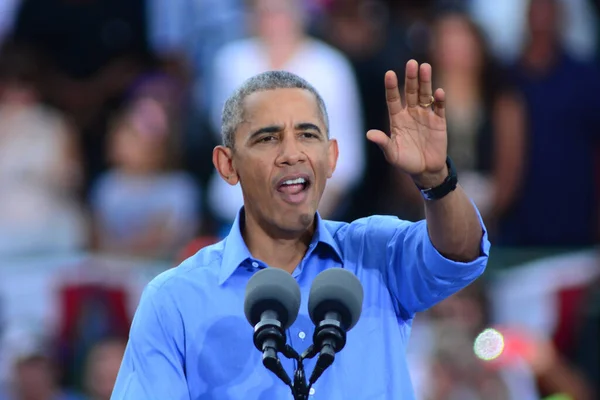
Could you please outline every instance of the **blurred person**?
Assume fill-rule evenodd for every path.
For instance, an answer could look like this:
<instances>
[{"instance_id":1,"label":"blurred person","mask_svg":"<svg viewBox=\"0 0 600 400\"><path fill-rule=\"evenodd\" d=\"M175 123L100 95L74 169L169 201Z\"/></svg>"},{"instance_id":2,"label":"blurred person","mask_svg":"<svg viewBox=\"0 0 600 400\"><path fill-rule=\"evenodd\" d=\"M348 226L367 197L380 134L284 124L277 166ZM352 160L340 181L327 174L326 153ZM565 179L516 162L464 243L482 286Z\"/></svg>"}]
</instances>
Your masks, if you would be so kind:
<instances>
[{"instance_id":1,"label":"blurred person","mask_svg":"<svg viewBox=\"0 0 600 400\"><path fill-rule=\"evenodd\" d=\"M261 269L276 268L296 279L304 296L320 272L342 267L358 277L365 291L361 319L349 333L345 348L309 393L317 398L358 400L376 398L414 399L405 354L413 318L421 312L475 281L485 270L491 245L476 208L459 185L451 161L446 155L447 136L444 113L445 91L432 89L432 66L410 60L405 69L406 92L401 99L397 75L391 70L384 77L391 125L389 135L379 130L368 130L366 138L379 146L388 162L411 177L426 199L426 219L413 223L391 216L372 216L347 223L321 219L318 207L329 178L334 174L339 151L336 140L329 136L327 107L316 89L300 76L284 71L269 71L250 78L228 98L223 111L223 144L214 149L213 160L221 178L232 184L241 183L245 200L227 239L203 249L177 267L163 273L148 284L136 310L125 355L113 394L114 400L134 398L183 400L191 398L251 400L289 398L289 389L261 365L262 354L252 344L252 329L243 313L244 290L251 276ZM291 347L304 349L315 328L304 306L288 330ZM283 368L288 371L295 367L292 359L280 359ZM306 370L312 370L317 360L306 361Z\"/></svg>"},{"instance_id":2,"label":"blurred person","mask_svg":"<svg viewBox=\"0 0 600 400\"><path fill-rule=\"evenodd\" d=\"M101 172L106 169L104 147L107 120L114 109L119 107L124 92L139 73L153 64L153 58L149 51L146 39L146 0L21 0L17 13L12 34L15 39L33 46L44 55L44 68L48 75L47 93L51 102L69 115L77 129L84 170L84 189L87 196L91 184Z\"/></svg>"},{"instance_id":3,"label":"blurred person","mask_svg":"<svg viewBox=\"0 0 600 400\"><path fill-rule=\"evenodd\" d=\"M87 358L86 367L85 386L86 390L87 400L110 400L116 379L126 346L126 340L116 339L106 339L96 344L91 350Z\"/></svg>"},{"instance_id":4,"label":"blurred person","mask_svg":"<svg viewBox=\"0 0 600 400\"><path fill-rule=\"evenodd\" d=\"M473 358L476 340L486 329L493 328L503 336L503 349L496 358L486 361L483 367L497 372L510 395L509 399L536 400L542 396L560 393L566 394L577 400L590 400L594 398L593 389L576 368L563 357L551 341L519 326L495 326L490 310L490 299L483 282L479 281L437 304L415 321L414 331L417 338L415 347L422 354L413 354L414 365L420 368L425 368L429 365L427 360L435 359L435 353L426 347L436 340L439 326L449 326L462 331L463 339L470 341L470 348L463 348L463 357ZM431 381L431 376L426 373L420 377L422 390L428 392L431 388L425 383ZM481 354L494 346L491 338L482 343L488 346L481 349ZM419 359L424 358L425 362Z\"/></svg>"},{"instance_id":5,"label":"blurred person","mask_svg":"<svg viewBox=\"0 0 600 400\"><path fill-rule=\"evenodd\" d=\"M41 91L42 71L35 52L29 48L10 42L4 47L0 56L0 254L4 256L79 251L88 244L88 221L79 198L82 179L82 172L74 128L62 113L44 104Z\"/></svg>"},{"instance_id":6,"label":"blurred person","mask_svg":"<svg viewBox=\"0 0 600 400\"><path fill-rule=\"evenodd\" d=\"M201 221L199 202L200 190L195 181L185 172L179 169L174 134L167 111L157 100L146 97L137 98L114 120L109 133L108 151L111 168L99 177L92 190L91 202L96 228L96 240L99 251L129 255L172 259L183 246L194 237Z\"/></svg>"},{"instance_id":7,"label":"blurred person","mask_svg":"<svg viewBox=\"0 0 600 400\"><path fill-rule=\"evenodd\" d=\"M444 323L434 326L434 335L431 368L430 392L423 397L424 400L525 400L529 397L522 397L523 393L516 395L511 393L499 371L491 368L482 360L476 357L473 351L473 342L471 337L464 327L454 323Z\"/></svg>"},{"instance_id":8,"label":"blurred person","mask_svg":"<svg viewBox=\"0 0 600 400\"><path fill-rule=\"evenodd\" d=\"M385 89L381 84L381 78L391 66L401 67L411 54L409 40L400 40L403 36L402 27L390 16L394 6L381 0L333 0L327 3L326 11L317 28L319 36L328 43L340 50L347 56L356 74L365 125L387 128L389 124L385 96ZM373 178L361 180L355 190L348 216L353 219L375 214L392 214L408 220L418 220L423 218L423 206L421 197L409 178L390 167L380 156L380 148L368 142L365 146L366 167L363 175ZM364 196L368 192L372 196Z\"/></svg>"},{"instance_id":9,"label":"blurred person","mask_svg":"<svg viewBox=\"0 0 600 400\"><path fill-rule=\"evenodd\" d=\"M187 78L191 87L192 112L204 115L210 106L209 100L213 81L212 72L212 61L221 47L233 41L243 38L247 33L245 0L147 0L147 34L150 47L159 58L161 63L170 70L175 71L177 75Z\"/></svg>"},{"instance_id":10,"label":"blurred person","mask_svg":"<svg viewBox=\"0 0 600 400\"><path fill-rule=\"evenodd\" d=\"M498 232L497 241L499 245L517 247L528 246L566 248L574 248L593 245L598 241L598 196L595 177L595 147L597 143L600 120L598 93L600 89L600 74L596 66L577 61L566 50L561 40L561 29L564 13L559 0L531 0L528 16L529 39L520 60L512 67L515 83L523 94L527 119L524 142L527 146L521 161L513 160L520 168L515 174L522 177L516 197L498 218ZM507 161L496 168L516 168ZM564 183L559 190L553 190L557 184L557 179ZM552 164L558 167L557 173L548 169ZM540 202L540 193L548 193L552 190L552 195L544 195ZM508 186L497 190L512 190Z\"/></svg>"},{"instance_id":11,"label":"blurred person","mask_svg":"<svg viewBox=\"0 0 600 400\"><path fill-rule=\"evenodd\" d=\"M66 391L61 389L58 382L57 369L51 359L43 355L32 355L16 360L14 370L14 385L8 400L84 400L83 396Z\"/></svg>"},{"instance_id":12,"label":"blurred person","mask_svg":"<svg viewBox=\"0 0 600 400\"><path fill-rule=\"evenodd\" d=\"M491 368L475 357L473 344L477 336L491 324L489 309L489 300L485 285L478 281L437 304L415 319L408 354L415 388L420 398L444 399L443 392L447 397L455 390L459 389L469 373L459 377L453 376L452 362L459 368L466 363L468 368ZM508 392L506 399L539 400L540 396L536 386L535 373L525 360L519 360L509 365L489 372L490 378ZM450 336L446 341L443 336L444 331ZM481 392L477 398L488 400L486 396L481 397ZM453 340L458 348L453 349Z\"/></svg>"},{"instance_id":13,"label":"blurred person","mask_svg":"<svg viewBox=\"0 0 600 400\"><path fill-rule=\"evenodd\" d=\"M470 15L480 24L487 34L492 52L506 65L514 64L520 57L527 44L529 33L527 27L527 10L531 0L504 0L500 2L491 2L487 0L465 0ZM600 15L591 3L598 0L559 0L563 13L562 18L561 41L572 56L580 60L592 60L600 43L598 36L600 32L598 21Z\"/></svg>"},{"instance_id":14,"label":"blurred person","mask_svg":"<svg viewBox=\"0 0 600 400\"><path fill-rule=\"evenodd\" d=\"M205 186L208 182L213 171L211 156L212 150L216 143L209 120L211 96L215 79L212 69L215 56L221 47L235 40L239 40L247 35L246 10L245 0L147 0L147 31L149 46L157 58L162 69L181 79L186 84L184 112L180 119L183 148L182 156L184 167L199 180L200 185ZM203 207L206 202L203 198Z\"/></svg>"},{"instance_id":15,"label":"blurred person","mask_svg":"<svg viewBox=\"0 0 600 400\"><path fill-rule=\"evenodd\" d=\"M27 326L23 325L17 326L13 325L1 338L0 345L3 357L9 369L6 393L0 393L0 399L5 400L84 400L80 393L60 387L60 377L62 369L52 356L53 351L51 343L41 331L39 326Z\"/></svg>"},{"instance_id":16,"label":"blurred person","mask_svg":"<svg viewBox=\"0 0 600 400\"><path fill-rule=\"evenodd\" d=\"M478 26L458 7L451 7L440 12L432 23L433 40L432 45L432 61L439 73L436 77L437 85L446 88L450 100L447 111L449 136L448 141L448 150L462 176L462 185L478 206L492 231L494 227L491 219L494 215L502 214L513 201L520 186L522 166L525 149L524 131L526 120L524 105L517 88L512 85L507 75L489 53L486 41Z\"/></svg>"},{"instance_id":17,"label":"blurred person","mask_svg":"<svg viewBox=\"0 0 600 400\"><path fill-rule=\"evenodd\" d=\"M146 60L147 54L144 14L144 0L132 0L125 2L118 0L89 0L82 2L75 2L68 0L22 0L18 9L12 36L17 40L27 43L46 55L46 67L53 78L49 83L50 94L54 101L71 113L81 127L87 127L101 113L105 103L125 90Z\"/></svg>"},{"instance_id":18,"label":"blurred person","mask_svg":"<svg viewBox=\"0 0 600 400\"><path fill-rule=\"evenodd\" d=\"M362 110L356 80L350 63L340 52L305 33L306 17L301 0L250 0L249 4L254 37L231 43L223 48L216 56L214 65L215 77L212 105L212 122L215 132L220 132L222 107L229 95L248 78L256 74L270 70L284 70L295 73L312 83L322 95L329 108L329 116L331 123L331 136L338 140L341 156L335 174L329 182L319 209L325 218L339 216L347 206L346 197L362 178L365 165ZM240 185L229 185L214 172L209 186L209 204L212 211L224 222L226 233L244 201Z\"/></svg>"}]
</instances>

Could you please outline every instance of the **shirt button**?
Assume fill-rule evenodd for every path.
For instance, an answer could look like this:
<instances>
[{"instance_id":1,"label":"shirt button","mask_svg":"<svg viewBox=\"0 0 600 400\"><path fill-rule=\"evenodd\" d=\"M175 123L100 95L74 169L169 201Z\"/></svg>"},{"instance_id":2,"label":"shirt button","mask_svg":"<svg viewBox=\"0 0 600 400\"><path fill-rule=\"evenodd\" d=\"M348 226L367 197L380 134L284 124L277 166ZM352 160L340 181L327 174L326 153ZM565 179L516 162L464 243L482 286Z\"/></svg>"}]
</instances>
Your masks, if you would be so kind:
<instances>
[{"instance_id":1,"label":"shirt button","mask_svg":"<svg viewBox=\"0 0 600 400\"><path fill-rule=\"evenodd\" d=\"M302 331L300 331L298 335L300 339L304 340L306 336L306 334Z\"/></svg>"},{"instance_id":2,"label":"shirt button","mask_svg":"<svg viewBox=\"0 0 600 400\"><path fill-rule=\"evenodd\" d=\"M259 266L260 265L256 262L252 262L252 266L255 268L258 268Z\"/></svg>"},{"instance_id":3,"label":"shirt button","mask_svg":"<svg viewBox=\"0 0 600 400\"><path fill-rule=\"evenodd\" d=\"M309 391L309 395L311 395L311 396L315 394L315 390L312 386Z\"/></svg>"}]
</instances>

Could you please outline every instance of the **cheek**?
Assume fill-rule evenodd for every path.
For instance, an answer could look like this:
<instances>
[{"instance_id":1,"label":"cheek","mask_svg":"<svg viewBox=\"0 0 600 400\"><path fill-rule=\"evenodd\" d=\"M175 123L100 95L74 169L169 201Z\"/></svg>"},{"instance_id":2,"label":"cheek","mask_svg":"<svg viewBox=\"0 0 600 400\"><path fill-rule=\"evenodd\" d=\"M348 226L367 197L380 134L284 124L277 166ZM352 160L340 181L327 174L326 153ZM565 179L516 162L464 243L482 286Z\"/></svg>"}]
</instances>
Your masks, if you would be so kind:
<instances>
[{"instance_id":1,"label":"cheek","mask_svg":"<svg viewBox=\"0 0 600 400\"><path fill-rule=\"evenodd\" d=\"M236 163L235 167L240 181L244 183L245 189L253 191L259 188L262 192L265 187L270 185L270 181L269 170L270 172L269 164L265 162L266 156L254 159L243 159Z\"/></svg>"}]
</instances>

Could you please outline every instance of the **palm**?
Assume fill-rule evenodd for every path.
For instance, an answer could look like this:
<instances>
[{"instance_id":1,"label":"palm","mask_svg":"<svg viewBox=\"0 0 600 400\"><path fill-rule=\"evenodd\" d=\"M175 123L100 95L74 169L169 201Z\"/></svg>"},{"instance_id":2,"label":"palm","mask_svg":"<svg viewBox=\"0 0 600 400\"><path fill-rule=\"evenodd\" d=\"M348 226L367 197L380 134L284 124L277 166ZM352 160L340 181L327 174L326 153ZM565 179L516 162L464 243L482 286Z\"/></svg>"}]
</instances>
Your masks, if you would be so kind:
<instances>
[{"instance_id":1,"label":"palm","mask_svg":"<svg viewBox=\"0 0 600 400\"><path fill-rule=\"evenodd\" d=\"M446 162L447 140L446 122L444 112L445 94L440 88L433 94L431 90L431 67L424 63L419 70L417 62L411 61L407 64L406 73L405 93L406 106L403 106L400 97L397 76L392 72L387 72L385 79L386 91L391 131L389 136L382 131L370 130L367 135L369 139L379 145L382 149L388 162L413 176L421 174L433 173L443 170ZM421 103L429 103L432 95L435 97L435 107L422 107Z\"/></svg>"}]
</instances>

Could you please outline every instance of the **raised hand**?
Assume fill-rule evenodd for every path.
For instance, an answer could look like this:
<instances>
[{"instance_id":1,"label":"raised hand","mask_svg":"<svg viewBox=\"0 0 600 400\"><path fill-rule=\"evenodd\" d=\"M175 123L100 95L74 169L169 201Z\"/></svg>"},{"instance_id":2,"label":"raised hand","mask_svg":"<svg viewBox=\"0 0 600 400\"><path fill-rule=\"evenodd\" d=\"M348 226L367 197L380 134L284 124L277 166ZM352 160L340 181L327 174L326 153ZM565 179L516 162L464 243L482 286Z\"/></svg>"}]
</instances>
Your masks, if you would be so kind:
<instances>
[{"instance_id":1,"label":"raised hand","mask_svg":"<svg viewBox=\"0 0 600 400\"><path fill-rule=\"evenodd\" d=\"M405 81L405 107L402 103L398 85L398 79L394 71L388 71L385 76L386 95L391 131L389 135L379 130L368 130L367 138L378 145L383 151L388 162L410 175L418 186L425 188L436 186L444 181L447 174L446 162L447 148L447 134L445 114L445 93L441 88L432 93L432 67L428 64L419 65L415 60L411 60L406 64Z\"/></svg>"}]
</instances>

